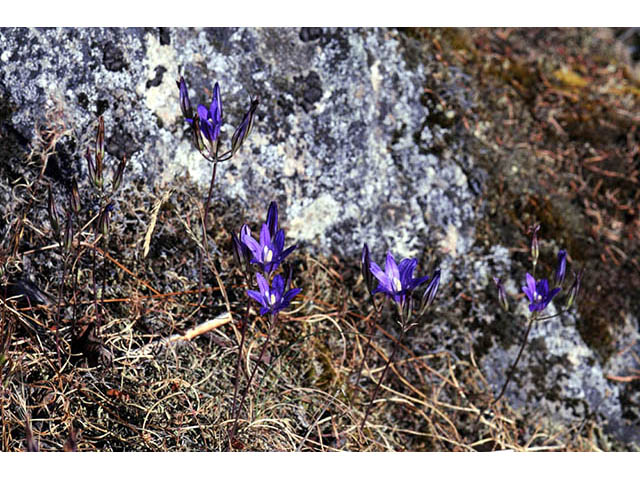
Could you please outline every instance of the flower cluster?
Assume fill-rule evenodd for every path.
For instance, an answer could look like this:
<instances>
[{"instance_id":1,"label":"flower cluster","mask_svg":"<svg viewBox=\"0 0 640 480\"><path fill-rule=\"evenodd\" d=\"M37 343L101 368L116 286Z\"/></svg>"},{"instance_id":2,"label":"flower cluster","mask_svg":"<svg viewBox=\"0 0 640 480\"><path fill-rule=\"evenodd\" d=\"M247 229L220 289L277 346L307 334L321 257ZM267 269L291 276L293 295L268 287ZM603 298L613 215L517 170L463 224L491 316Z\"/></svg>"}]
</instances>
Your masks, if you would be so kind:
<instances>
[{"instance_id":1,"label":"flower cluster","mask_svg":"<svg viewBox=\"0 0 640 480\"><path fill-rule=\"evenodd\" d=\"M379 265L370 260L369 247L365 244L362 252L361 263L363 276L370 294L383 293L390 298L397 304L403 307L406 303L407 298L411 296L414 290L429 280L429 276L414 278L414 272L417 265L417 259L404 259L398 264L390 250L387 254L384 272ZM429 284L423 294L420 309L422 313L431 306L435 298L439 286L441 273L439 269L434 272ZM377 288L373 288L374 277L378 282Z\"/></svg>"},{"instance_id":2,"label":"flower cluster","mask_svg":"<svg viewBox=\"0 0 640 480\"><path fill-rule=\"evenodd\" d=\"M554 280L554 288L550 289L548 278L543 278L538 280L531 274L527 272L525 276L525 283L522 287L522 290L526 296L529 302L528 308L531 313L544 311L555 296L560 293L566 276L567 268L567 254L566 250L560 249L557 255L558 262L555 273ZM567 309L571 307L579 291L583 271L574 274L575 279L568 293L565 306ZM539 254L539 244L537 236L540 226L536 225L529 230L532 235L531 252L534 274ZM494 277L494 281L498 290L498 297L500 305L506 311L510 310L504 286L500 278Z\"/></svg>"},{"instance_id":3,"label":"flower cluster","mask_svg":"<svg viewBox=\"0 0 640 480\"><path fill-rule=\"evenodd\" d=\"M239 240L236 235L232 233L234 256L240 265L246 268L250 265L257 265L267 277L260 273L256 273L256 279L260 291L248 290L247 294L262 305L260 312L261 316L269 313L274 315L288 306L290 302L301 290L297 288L289 289L290 283L290 278L285 282L280 274L275 276L270 287L268 279L278 268L289 254L295 249L296 245L284 249L285 237L284 231L278 228L278 212L276 202L271 202L268 209L267 217L260 230L259 241L253 238L249 226L245 224L241 229Z\"/></svg>"},{"instance_id":4,"label":"flower cluster","mask_svg":"<svg viewBox=\"0 0 640 480\"><path fill-rule=\"evenodd\" d=\"M221 129L223 122L223 112L222 101L219 84L215 83L211 102L209 106L199 104L194 114L185 79L182 77L176 82L179 90L180 106L185 121L190 125L194 143L197 149L209 160L217 162L228 160L237 152L249 134L252 128L257 107L259 103L257 99L252 99L249 107L242 120L232 135L231 148L222 154L218 154L218 146Z\"/></svg>"}]
</instances>

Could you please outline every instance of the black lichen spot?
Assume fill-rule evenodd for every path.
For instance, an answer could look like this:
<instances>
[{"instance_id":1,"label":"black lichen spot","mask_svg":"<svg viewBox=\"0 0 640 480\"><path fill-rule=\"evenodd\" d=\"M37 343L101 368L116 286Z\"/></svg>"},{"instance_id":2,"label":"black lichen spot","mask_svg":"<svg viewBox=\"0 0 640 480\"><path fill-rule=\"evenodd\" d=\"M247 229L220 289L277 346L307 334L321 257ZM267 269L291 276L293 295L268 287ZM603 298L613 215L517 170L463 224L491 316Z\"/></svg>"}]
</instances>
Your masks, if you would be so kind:
<instances>
[{"instance_id":1,"label":"black lichen spot","mask_svg":"<svg viewBox=\"0 0 640 480\"><path fill-rule=\"evenodd\" d=\"M81 107L85 110L87 110L89 105L89 101L88 97L85 92L80 92L77 97L78 102Z\"/></svg>"},{"instance_id":2,"label":"black lichen spot","mask_svg":"<svg viewBox=\"0 0 640 480\"><path fill-rule=\"evenodd\" d=\"M170 45L170 31L168 27L159 27L158 30L160 45Z\"/></svg>"},{"instance_id":3,"label":"black lichen spot","mask_svg":"<svg viewBox=\"0 0 640 480\"><path fill-rule=\"evenodd\" d=\"M322 37L323 33L322 28L316 27L302 27L300 30L299 37L301 41L306 42L310 42L318 39Z\"/></svg>"},{"instance_id":4,"label":"black lichen spot","mask_svg":"<svg viewBox=\"0 0 640 480\"><path fill-rule=\"evenodd\" d=\"M163 75L167 70L164 66L157 66L155 69L155 77L152 79L147 81L146 84L146 88L148 89L152 87L156 87L160 85L162 81Z\"/></svg>"},{"instance_id":5,"label":"black lichen spot","mask_svg":"<svg viewBox=\"0 0 640 480\"><path fill-rule=\"evenodd\" d=\"M104 45L103 52L103 63L106 69L110 71L116 72L121 71L127 67L127 64L125 60L123 51L112 42L108 42Z\"/></svg>"},{"instance_id":6,"label":"black lichen spot","mask_svg":"<svg viewBox=\"0 0 640 480\"><path fill-rule=\"evenodd\" d=\"M96 103L96 112L98 116L102 115L109 107L109 103L107 100L103 99L98 99Z\"/></svg>"},{"instance_id":7,"label":"black lichen spot","mask_svg":"<svg viewBox=\"0 0 640 480\"><path fill-rule=\"evenodd\" d=\"M322 98L322 83L320 77L317 72L312 71L305 77L297 77L294 79L298 93L297 97L301 100L299 102L301 106L307 113L314 108L314 104Z\"/></svg>"}]
</instances>

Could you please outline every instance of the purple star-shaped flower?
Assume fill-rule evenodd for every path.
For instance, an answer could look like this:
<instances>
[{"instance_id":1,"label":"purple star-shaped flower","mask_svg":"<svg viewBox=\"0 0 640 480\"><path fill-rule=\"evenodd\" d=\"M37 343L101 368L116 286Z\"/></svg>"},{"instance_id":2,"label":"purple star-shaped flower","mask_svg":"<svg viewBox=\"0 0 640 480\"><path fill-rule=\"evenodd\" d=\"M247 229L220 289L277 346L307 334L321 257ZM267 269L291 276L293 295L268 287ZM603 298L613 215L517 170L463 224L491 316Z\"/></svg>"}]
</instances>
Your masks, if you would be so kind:
<instances>
[{"instance_id":1,"label":"purple star-shaped flower","mask_svg":"<svg viewBox=\"0 0 640 480\"><path fill-rule=\"evenodd\" d=\"M553 298L560 290L560 288L555 288L549 292L549 287L547 279L542 279L536 283L535 278L527 272L526 279L527 284L522 287L523 292L526 294L530 302L529 309L531 312L544 310Z\"/></svg>"},{"instance_id":2,"label":"purple star-shaped flower","mask_svg":"<svg viewBox=\"0 0 640 480\"><path fill-rule=\"evenodd\" d=\"M260 315L264 315L268 313L275 314L287 307L296 295L301 292L301 288L294 288L287 291L288 281L286 287L284 281L281 275L276 275L273 279L271 288L265 277L259 273L256 273L257 283L260 291L248 290L247 293L250 297L262 305L260 311Z\"/></svg>"},{"instance_id":3,"label":"purple star-shaped flower","mask_svg":"<svg viewBox=\"0 0 640 480\"><path fill-rule=\"evenodd\" d=\"M260 265L264 272L268 274L277 269L280 264L296 247L296 245L284 249L285 234L282 229L278 230L278 217L277 206L275 202L271 202L268 211L266 223L263 224L260 231L259 242L252 237L250 229L247 224L241 228L240 240L251 252L251 263Z\"/></svg>"},{"instance_id":4,"label":"purple star-shaped flower","mask_svg":"<svg viewBox=\"0 0 640 480\"><path fill-rule=\"evenodd\" d=\"M201 104L198 105L197 111L200 129L204 137L211 142L215 141L219 135L222 122L222 105L219 85L216 81L214 88L212 101L209 108ZM193 118L184 118L188 123L193 124ZM181 102L183 96L182 87L181 89Z\"/></svg>"},{"instance_id":5,"label":"purple star-shaped flower","mask_svg":"<svg viewBox=\"0 0 640 480\"><path fill-rule=\"evenodd\" d=\"M371 261L370 268L371 272L379 281L378 287L373 292L374 294L380 292L385 293L397 303L404 304L405 296L410 293L417 287L428 280L428 276L417 278L413 278L413 273L417 264L417 259L403 259L398 266L391 252L388 252L386 260L385 273L375 262Z\"/></svg>"}]
</instances>

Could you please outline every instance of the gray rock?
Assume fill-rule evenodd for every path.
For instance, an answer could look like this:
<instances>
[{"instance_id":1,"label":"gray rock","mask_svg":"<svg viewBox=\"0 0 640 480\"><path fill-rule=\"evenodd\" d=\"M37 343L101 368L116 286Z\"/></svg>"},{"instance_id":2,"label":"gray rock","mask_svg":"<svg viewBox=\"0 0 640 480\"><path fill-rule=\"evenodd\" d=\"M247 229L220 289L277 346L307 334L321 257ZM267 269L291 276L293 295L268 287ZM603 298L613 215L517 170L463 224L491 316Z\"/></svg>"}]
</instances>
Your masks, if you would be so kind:
<instances>
[{"instance_id":1,"label":"gray rock","mask_svg":"<svg viewBox=\"0 0 640 480\"><path fill-rule=\"evenodd\" d=\"M277 200L288 237L303 243L310 252L357 258L364 242L369 244L374 261L382 262L387 248L399 257L420 256L436 251L443 269L443 286L452 277L473 297L494 287L489 277L512 270L507 248L495 245L487 257L474 247L475 225L483 213L478 201L486 174L478 168L464 135L452 135L448 125L460 112L423 101L426 80L436 82L441 96L464 111L473 105L473 82L452 67L445 76L432 79L432 71L443 67L435 61L411 59L411 40L393 29L28 29L0 28L0 132L10 132L26 148L36 125L45 122L47 111L54 111L71 132L61 170L80 173L85 167L80 155L94 134L96 116L104 113L107 151L113 157L130 159L128 177L156 184L178 182L186 174L203 186L208 185L211 166L192 148L180 111L175 79L184 74L193 104L209 102L214 82L220 82L227 125L223 129L227 142L253 96L262 98L254 130L237 157L221 167L216 194L244 205L252 217L238 220L257 223L263 219L270 200ZM604 374L637 367L632 356L619 357L604 368L580 339L572 316L537 324L506 398L514 407L545 412L562 423L573 424L592 414L608 420L610 429L626 441L639 441L632 423L623 423L620 395L633 395L631 387L607 380ZM516 353L525 324L514 325L511 343L494 339L481 361L483 371L497 392ZM486 328L494 321L496 305L483 305L474 300L471 312ZM520 290L519 282L504 281L513 294ZM442 332L447 335L465 338L465 332ZM11 162L2 149L0 162Z\"/></svg>"}]
</instances>

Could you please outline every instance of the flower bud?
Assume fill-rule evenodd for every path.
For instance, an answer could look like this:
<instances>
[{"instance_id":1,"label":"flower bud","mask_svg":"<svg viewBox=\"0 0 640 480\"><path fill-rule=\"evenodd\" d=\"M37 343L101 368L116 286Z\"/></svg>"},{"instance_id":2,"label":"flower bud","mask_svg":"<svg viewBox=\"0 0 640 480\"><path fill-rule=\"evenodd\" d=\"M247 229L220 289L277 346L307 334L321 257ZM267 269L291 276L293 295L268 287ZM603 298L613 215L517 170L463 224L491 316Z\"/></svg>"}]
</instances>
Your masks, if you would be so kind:
<instances>
[{"instance_id":1,"label":"flower bud","mask_svg":"<svg viewBox=\"0 0 640 480\"><path fill-rule=\"evenodd\" d=\"M244 243L240 241L238 237L232 231L232 250L234 258L239 268L245 268L249 263L251 255L249 249Z\"/></svg>"},{"instance_id":2,"label":"flower bud","mask_svg":"<svg viewBox=\"0 0 640 480\"><path fill-rule=\"evenodd\" d=\"M110 220L111 213L115 206L113 202L109 202L105 207L101 213L98 219L98 231L101 232L104 237L107 237L109 233Z\"/></svg>"},{"instance_id":3,"label":"flower bud","mask_svg":"<svg viewBox=\"0 0 640 480\"><path fill-rule=\"evenodd\" d=\"M275 201L273 201L269 204L266 222L271 238L274 238L277 232L278 222L278 214L277 205Z\"/></svg>"},{"instance_id":4,"label":"flower bud","mask_svg":"<svg viewBox=\"0 0 640 480\"><path fill-rule=\"evenodd\" d=\"M122 182L123 176L127 160L125 155L123 157L114 173L112 183L112 189L114 193L118 190Z\"/></svg>"},{"instance_id":5,"label":"flower bud","mask_svg":"<svg viewBox=\"0 0 640 480\"><path fill-rule=\"evenodd\" d=\"M103 116L100 116L98 120L98 129L96 137L95 155L96 157L96 167L97 171L101 171L102 165L102 161L104 157L104 123Z\"/></svg>"},{"instance_id":6,"label":"flower bud","mask_svg":"<svg viewBox=\"0 0 640 480\"><path fill-rule=\"evenodd\" d=\"M88 147L87 150L85 154L85 158L87 162L88 172L90 182L94 184L97 184L96 179L96 166L92 156L91 155L90 150Z\"/></svg>"},{"instance_id":7,"label":"flower bud","mask_svg":"<svg viewBox=\"0 0 640 480\"><path fill-rule=\"evenodd\" d=\"M252 129L254 121L255 112L259 103L258 99L252 101L249 109L243 118L240 124L236 129L232 137L232 155L236 153L250 133Z\"/></svg>"},{"instance_id":8,"label":"flower bud","mask_svg":"<svg viewBox=\"0 0 640 480\"><path fill-rule=\"evenodd\" d=\"M71 250L73 238L73 225L71 212L68 212L67 215L63 240L63 247L66 252L70 252Z\"/></svg>"},{"instance_id":9,"label":"flower bud","mask_svg":"<svg viewBox=\"0 0 640 480\"><path fill-rule=\"evenodd\" d=\"M181 75L180 80L176 82L179 89L180 95L180 105L182 113L185 118L189 119L193 118L193 112L191 104L189 97L186 83L183 77Z\"/></svg>"},{"instance_id":10,"label":"flower bud","mask_svg":"<svg viewBox=\"0 0 640 480\"><path fill-rule=\"evenodd\" d=\"M574 281L570 289L567 299L566 304L566 308L570 308L578 297L580 289L581 281L584 270L583 268L576 274L574 271Z\"/></svg>"},{"instance_id":11,"label":"flower bud","mask_svg":"<svg viewBox=\"0 0 640 480\"><path fill-rule=\"evenodd\" d=\"M504 287L500 278L496 277L492 277L495 283L498 290L498 296L499 302L504 311L509 312L509 306L508 301Z\"/></svg>"},{"instance_id":12,"label":"flower bud","mask_svg":"<svg viewBox=\"0 0 640 480\"><path fill-rule=\"evenodd\" d=\"M421 314L428 310L433 303L435 299L439 286L441 273L441 269L436 269L430 282L424 292L421 303Z\"/></svg>"},{"instance_id":13,"label":"flower bud","mask_svg":"<svg viewBox=\"0 0 640 480\"><path fill-rule=\"evenodd\" d=\"M361 270L364 281L367 288L370 294L372 295L374 279L373 275L370 268L371 264L369 250L366 242L363 247L361 258Z\"/></svg>"},{"instance_id":14,"label":"flower bud","mask_svg":"<svg viewBox=\"0 0 640 480\"><path fill-rule=\"evenodd\" d=\"M558 253L558 266L556 270L555 279L555 286L561 286L565 278L566 272L566 257L567 253L566 250L560 250Z\"/></svg>"},{"instance_id":15,"label":"flower bud","mask_svg":"<svg viewBox=\"0 0 640 480\"><path fill-rule=\"evenodd\" d=\"M52 191L49 185L48 192L48 213L51 227L57 239L60 235L59 217L57 206L56 206Z\"/></svg>"},{"instance_id":16,"label":"flower bud","mask_svg":"<svg viewBox=\"0 0 640 480\"><path fill-rule=\"evenodd\" d=\"M69 201L70 208L76 215L79 213L81 204L78 186L76 178L74 177L71 182L71 193Z\"/></svg>"},{"instance_id":17,"label":"flower bud","mask_svg":"<svg viewBox=\"0 0 640 480\"><path fill-rule=\"evenodd\" d=\"M538 241L537 234L540 228L540 224L535 224L529 229L532 233L531 248L531 253L534 271L539 257L539 245Z\"/></svg>"},{"instance_id":18,"label":"flower bud","mask_svg":"<svg viewBox=\"0 0 640 480\"><path fill-rule=\"evenodd\" d=\"M195 114L193 121L191 124L191 128L193 137L193 141L196 148L204 155L205 149L205 145L204 140L200 126L200 119L198 113Z\"/></svg>"}]
</instances>

